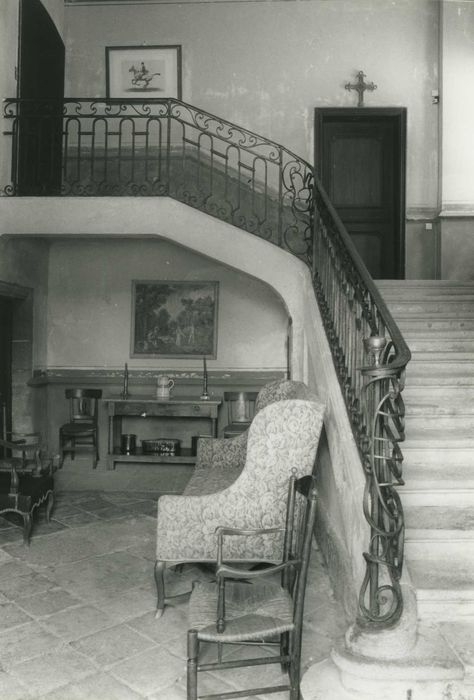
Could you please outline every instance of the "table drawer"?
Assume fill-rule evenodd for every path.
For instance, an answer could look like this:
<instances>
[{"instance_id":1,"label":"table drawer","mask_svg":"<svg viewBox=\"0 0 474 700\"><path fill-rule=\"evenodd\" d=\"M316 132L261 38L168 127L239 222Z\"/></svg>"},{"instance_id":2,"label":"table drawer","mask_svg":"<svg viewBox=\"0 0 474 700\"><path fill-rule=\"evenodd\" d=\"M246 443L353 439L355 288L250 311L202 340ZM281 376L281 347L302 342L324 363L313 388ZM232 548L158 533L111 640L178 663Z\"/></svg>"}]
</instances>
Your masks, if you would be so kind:
<instances>
[{"instance_id":1,"label":"table drawer","mask_svg":"<svg viewBox=\"0 0 474 700\"><path fill-rule=\"evenodd\" d=\"M216 406L195 404L191 403L187 404L173 404L148 402L137 402L126 401L122 402L114 402L114 405L109 404L109 411L112 415L133 416L160 416L183 417L196 417L209 418L217 416L217 410Z\"/></svg>"}]
</instances>

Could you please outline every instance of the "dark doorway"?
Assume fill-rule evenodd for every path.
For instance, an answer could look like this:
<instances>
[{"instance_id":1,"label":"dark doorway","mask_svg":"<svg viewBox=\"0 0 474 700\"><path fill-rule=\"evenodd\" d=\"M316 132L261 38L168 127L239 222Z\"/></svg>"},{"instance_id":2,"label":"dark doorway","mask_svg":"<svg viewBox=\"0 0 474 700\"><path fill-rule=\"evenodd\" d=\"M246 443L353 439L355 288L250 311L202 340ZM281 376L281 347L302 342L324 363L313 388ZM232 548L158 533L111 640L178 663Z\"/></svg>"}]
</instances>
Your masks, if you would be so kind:
<instances>
[{"instance_id":1,"label":"dark doorway","mask_svg":"<svg viewBox=\"0 0 474 700\"><path fill-rule=\"evenodd\" d=\"M346 227L371 276L376 279L404 279L405 225L405 163L406 141L406 108L357 108L316 108L315 113L315 166L324 188Z\"/></svg>"},{"instance_id":2,"label":"dark doorway","mask_svg":"<svg viewBox=\"0 0 474 700\"><path fill-rule=\"evenodd\" d=\"M64 80L65 50L63 42L53 21L40 0L20 0L19 66L18 77L18 96L21 100L18 134L16 186L18 195L51 195L60 194L61 186L62 140L62 103L64 95Z\"/></svg>"},{"instance_id":3,"label":"dark doorway","mask_svg":"<svg viewBox=\"0 0 474 700\"><path fill-rule=\"evenodd\" d=\"M0 297L0 413L1 419L0 432L3 437L11 429L12 403L12 330L13 308L13 300L5 297ZM2 447L0 449L0 456L4 456Z\"/></svg>"}]
</instances>

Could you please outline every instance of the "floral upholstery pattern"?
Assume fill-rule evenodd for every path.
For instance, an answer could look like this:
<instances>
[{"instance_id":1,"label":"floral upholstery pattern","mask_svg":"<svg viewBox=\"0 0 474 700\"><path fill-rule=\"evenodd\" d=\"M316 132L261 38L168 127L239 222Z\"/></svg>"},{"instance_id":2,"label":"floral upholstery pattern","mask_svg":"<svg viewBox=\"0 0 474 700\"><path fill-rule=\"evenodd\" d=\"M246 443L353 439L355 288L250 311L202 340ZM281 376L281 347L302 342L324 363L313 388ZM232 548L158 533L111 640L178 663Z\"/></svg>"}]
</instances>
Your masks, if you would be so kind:
<instances>
[{"instance_id":1,"label":"floral upholstery pattern","mask_svg":"<svg viewBox=\"0 0 474 700\"><path fill-rule=\"evenodd\" d=\"M314 397L310 399L290 399L278 401L260 409L248 430L247 447L244 467L235 480L224 490L202 495L162 496L158 503L157 540L157 561L172 563L196 561L214 561L216 557L216 545L215 530L217 526L237 527L245 529L283 527L285 518L288 481L293 469L297 477L312 473L324 415L324 406ZM273 535L254 537L229 537L224 557L229 561L276 561L281 555L281 537Z\"/></svg>"},{"instance_id":2,"label":"floral upholstery pattern","mask_svg":"<svg viewBox=\"0 0 474 700\"><path fill-rule=\"evenodd\" d=\"M194 472L184 492L186 496L214 493L230 486L237 478L244 468L246 456L248 433L248 429L240 435L232 439L214 438L201 438L198 442L196 463ZM256 400L255 413L274 402L286 399L309 399L313 397L307 386L302 382L283 379L285 380L276 380L264 386L260 391Z\"/></svg>"}]
</instances>

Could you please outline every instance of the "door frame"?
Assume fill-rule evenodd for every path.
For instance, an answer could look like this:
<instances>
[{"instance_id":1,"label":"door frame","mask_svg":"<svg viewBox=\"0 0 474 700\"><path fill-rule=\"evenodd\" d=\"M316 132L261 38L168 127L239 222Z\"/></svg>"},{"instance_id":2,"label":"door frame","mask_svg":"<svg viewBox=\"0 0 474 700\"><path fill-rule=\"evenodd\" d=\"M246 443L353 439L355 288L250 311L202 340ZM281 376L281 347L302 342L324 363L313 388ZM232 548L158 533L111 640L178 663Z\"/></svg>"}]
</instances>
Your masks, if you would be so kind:
<instances>
[{"instance_id":1,"label":"door frame","mask_svg":"<svg viewBox=\"0 0 474 700\"><path fill-rule=\"evenodd\" d=\"M324 126L326 122L345 119L348 121L360 118L388 117L396 126L396 132L398 139L398 147L397 170L395 177L398 188L398 201L395 208L397 213L396 250L397 255L396 270L396 279L405 279L406 255L406 153L407 107L316 107L314 111L314 167L323 187L324 165L323 158L318 155L323 153L323 146Z\"/></svg>"}]
</instances>

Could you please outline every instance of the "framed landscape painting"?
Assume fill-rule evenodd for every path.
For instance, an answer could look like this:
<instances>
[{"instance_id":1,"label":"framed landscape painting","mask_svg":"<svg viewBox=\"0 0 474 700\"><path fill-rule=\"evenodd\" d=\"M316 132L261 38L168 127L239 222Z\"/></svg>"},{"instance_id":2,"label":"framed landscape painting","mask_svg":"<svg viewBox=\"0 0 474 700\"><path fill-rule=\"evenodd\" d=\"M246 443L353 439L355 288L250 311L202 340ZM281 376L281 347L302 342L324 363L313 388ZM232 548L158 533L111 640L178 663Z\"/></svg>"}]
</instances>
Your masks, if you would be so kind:
<instances>
[{"instance_id":1,"label":"framed landscape painting","mask_svg":"<svg viewBox=\"0 0 474 700\"><path fill-rule=\"evenodd\" d=\"M214 359L217 353L218 282L200 281L187 282L177 281L136 281L132 281L132 324L131 357L157 357L178 358L203 357Z\"/></svg>"},{"instance_id":2,"label":"framed landscape painting","mask_svg":"<svg viewBox=\"0 0 474 700\"><path fill-rule=\"evenodd\" d=\"M159 98L173 98L181 99L181 45L164 45L162 46L122 46L106 47L106 95L108 99Z\"/></svg>"}]
</instances>

